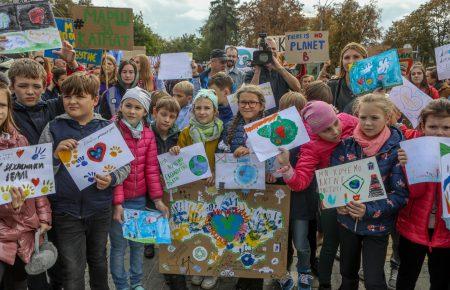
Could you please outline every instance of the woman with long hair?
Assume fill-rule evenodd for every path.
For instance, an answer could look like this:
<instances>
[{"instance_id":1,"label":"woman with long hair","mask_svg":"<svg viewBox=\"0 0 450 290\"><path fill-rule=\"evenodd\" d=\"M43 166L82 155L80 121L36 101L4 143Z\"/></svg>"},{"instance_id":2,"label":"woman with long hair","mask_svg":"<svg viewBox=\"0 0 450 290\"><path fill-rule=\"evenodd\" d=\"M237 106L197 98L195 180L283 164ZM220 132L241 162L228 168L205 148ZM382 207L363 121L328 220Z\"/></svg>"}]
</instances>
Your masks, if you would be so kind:
<instances>
[{"instance_id":1,"label":"woman with long hair","mask_svg":"<svg viewBox=\"0 0 450 290\"><path fill-rule=\"evenodd\" d=\"M433 86L429 85L426 76L426 72L424 66L419 62L415 63L414 63L409 72L408 77L409 81L413 83L415 86L434 99L438 99L439 97L439 93Z\"/></svg>"},{"instance_id":2,"label":"woman with long hair","mask_svg":"<svg viewBox=\"0 0 450 290\"><path fill-rule=\"evenodd\" d=\"M155 90L154 78L151 69L151 65L149 60L147 56L143 54L141 54L136 56L131 59L136 65L138 69L139 73L139 77L138 86L149 92L151 92Z\"/></svg>"},{"instance_id":3,"label":"woman with long hair","mask_svg":"<svg viewBox=\"0 0 450 290\"><path fill-rule=\"evenodd\" d=\"M113 56L109 55L107 55L102 58L102 62L100 72L100 84L99 95L101 96L104 92L117 83L117 73L118 75L117 64L116 60Z\"/></svg>"}]
</instances>

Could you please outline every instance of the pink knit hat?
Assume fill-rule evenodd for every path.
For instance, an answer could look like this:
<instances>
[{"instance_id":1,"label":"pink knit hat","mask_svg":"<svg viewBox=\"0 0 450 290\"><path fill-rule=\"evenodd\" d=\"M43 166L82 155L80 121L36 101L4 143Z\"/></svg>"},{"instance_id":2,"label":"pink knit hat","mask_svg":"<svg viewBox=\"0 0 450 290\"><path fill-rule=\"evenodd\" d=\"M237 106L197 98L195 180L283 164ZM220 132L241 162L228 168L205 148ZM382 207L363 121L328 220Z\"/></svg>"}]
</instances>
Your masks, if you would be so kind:
<instances>
[{"instance_id":1,"label":"pink knit hat","mask_svg":"<svg viewBox=\"0 0 450 290\"><path fill-rule=\"evenodd\" d=\"M325 102L321 101L312 101L307 103L307 104L301 112L301 115L311 130L311 133L316 134L326 129L336 121L337 116L332 106Z\"/></svg>"}]
</instances>

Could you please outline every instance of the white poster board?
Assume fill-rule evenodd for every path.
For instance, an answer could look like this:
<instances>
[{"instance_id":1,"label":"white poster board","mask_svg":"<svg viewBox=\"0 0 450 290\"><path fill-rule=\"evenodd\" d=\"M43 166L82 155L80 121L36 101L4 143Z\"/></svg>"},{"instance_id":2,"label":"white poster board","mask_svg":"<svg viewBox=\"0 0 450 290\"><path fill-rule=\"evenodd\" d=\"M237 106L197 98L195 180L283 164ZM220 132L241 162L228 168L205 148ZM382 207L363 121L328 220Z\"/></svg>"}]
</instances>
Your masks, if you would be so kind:
<instances>
[{"instance_id":1,"label":"white poster board","mask_svg":"<svg viewBox=\"0 0 450 290\"><path fill-rule=\"evenodd\" d=\"M31 146L13 148L0 151L0 205L6 204L11 202L11 196L9 192L12 187L22 188L26 198L34 198L55 193L55 186L53 169L52 148L52 143L48 143Z\"/></svg>"},{"instance_id":2,"label":"white poster board","mask_svg":"<svg viewBox=\"0 0 450 290\"><path fill-rule=\"evenodd\" d=\"M449 79L450 77L450 44L448 44L443 46L435 48L436 64L438 76L438 79L441 80Z\"/></svg>"},{"instance_id":3,"label":"white poster board","mask_svg":"<svg viewBox=\"0 0 450 290\"><path fill-rule=\"evenodd\" d=\"M299 64L310 63L321 63L329 60L329 50L328 31L299 31L295 32L286 32L286 47L285 58L288 63L295 63Z\"/></svg>"},{"instance_id":4,"label":"white poster board","mask_svg":"<svg viewBox=\"0 0 450 290\"><path fill-rule=\"evenodd\" d=\"M442 196L442 218L450 218L450 148L449 143L445 144L446 143L439 143L440 150L441 176Z\"/></svg>"},{"instance_id":5,"label":"white poster board","mask_svg":"<svg viewBox=\"0 0 450 290\"><path fill-rule=\"evenodd\" d=\"M275 108L276 106L274 95L271 86L270 82L269 82L258 85L261 90L262 90L265 100L265 111ZM227 99L230 107L232 111L233 115L236 115L238 111L238 102L236 94L232 94L227 96Z\"/></svg>"},{"instance_id":6,"label":"white poster board","mask_svg":"<svg viewBox=\"0 0 450 290\"><path fill-rule=\"evenodd\" d=\"M324 208L332 208L344 206L351 201L368 202L383 199L387 197L380 171L375 157L363 159L315 171L318 187L318 191Z\"/></svg>"},{"instance_id":7,"label":"white poster board","mask_svg":"<svg viewBox=\"0 0 450 290\"><path fill-rule=\"evenodd\" d=\"M232 153L219 153L215 155L215 160L216 172L221 173L216 175L215 179L216 187L222 189L256 189L265 190L265 163L258 160L255 154L250 154L236 159Z\"/></svg>"},{"instance_id":8,"label":"white poster board","mask_svg":"<svg viewBox=\"0 0 450 290\"><path fill-rule=\"evenodd\" d=\"M161 54L160 59L160 66L158 74L158 79L162 80L183 79L188 79L192 78L192 69L191 65L192 59L192 53L182 52L180 53L173 53Z\"/></svg>"}]
</instances>

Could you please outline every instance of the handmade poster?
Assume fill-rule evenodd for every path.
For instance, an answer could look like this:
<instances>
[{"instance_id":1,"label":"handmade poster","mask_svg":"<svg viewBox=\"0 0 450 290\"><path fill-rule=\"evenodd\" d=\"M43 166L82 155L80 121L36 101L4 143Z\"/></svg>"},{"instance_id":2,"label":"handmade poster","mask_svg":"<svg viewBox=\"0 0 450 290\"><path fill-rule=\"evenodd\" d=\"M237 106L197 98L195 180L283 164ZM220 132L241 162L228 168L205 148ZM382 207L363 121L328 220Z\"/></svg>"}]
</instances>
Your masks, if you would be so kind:
<instances>
[{"instance_id":1,"label":"handmade poster","mask_svg":"<svg viewBox=\"0 0 450 290\"><path fill-rule=\"evenodd\" d=\"M74 25L76 44L76 48L114 50L133 50L134 41L133 16L133 10L130 8L119 8L99 7L74 5L72 9L72 17L74 21Z\"/></svg>"},{"instance_id":2,"label":"handmade poster","mask_svg":"<svg viewBox=\"0 0 450 290\"><path fill-rule=\"evenodd\" d=\"M173 155L169 152L158 156L160 166L166 185L167 189L169 189L203 179L210 177L211 173L208 161L203 143L195 143L193 145L181 148L179 155Z\"/></svg>"},{"instance_id":3,"label":"handmade poster","mask_svg":"<svg viewBox=\"0 0 450 290\"><path fill-rule=\"evenodd\" d=\"M160 212L155 210L147 211L130 209L124 208L124 221L122 225L123 238L133 241L148 244L171 244L171 234L168 219L163 216Z\"/></svg>"},{"instance_id":4,"label":"handmade poster","mask_svg":"<svg viewBox=\"0 0 450 290\"><path fill-rule=\"evenodd\" d=\"M407 72L408 74L413 64L413 55L412 48L398 48L397 51L399 56L399 60L400 64L405 64L407 67Z\"/></svg>"},{"instance_id":5,"label":"handmade poster","mask_svg":"<svg viewBox=\"0 0 450 290\"><path fill-rule=\"evenodd\" d=\"M158 75L158 79L164 80L179 79L188 79L192 78L192 69L191 65L192 59L192 53L180 52L182 53L173 53L161 54L160 59L160 67Z\"/></svg>"},{"instance_id":6,"label":"handmade poster","mask_svg":"<svg viewBox=\"0 0 450 290\"><path fill-rule=\"evenodd\" d=\"M146 55L146 47L144 46L133 46L133 50L131 51L123 51L123 59L128 60L129 60L134 57L141 54Z\"/></svg>"},{"instance_id":7,"label":"handmade poster","mask_svg":"<svg viewBox=\"0 0 450 290\"><path fill-rule=\"evenodd\" d=\"M450 138L440 137L430 137L427 136L400 142L400 146L406 153L408 157L408 161L405 167L408 181L409 184L413 184L425 182L440 182L441 178L440 169L440 161L439 142L443 143L450 144ZM418 156L421 158L414 158Z\"/></svg>"},{"instance_id":8,"label":"handmade poster","mask_svg":"<svg viewBox=\"0 0 450 290\"><path fill-rule=\"evenodd\" d=\"M287 258L290 191L286 185L267 185L266 190L235 190L219 189L209 190L203 182L197 182L192 184L180 187L170 195L170 225L172 233L172 244L160 247L159 269L161 273L209 276L261 278L280 278L286 274Z\"/></svg>"},{"instance_id":9,"label":"handmade poster","mask_svg":"<svg viewBox=\"0 0 450 290\"><path fill-rule=\"evenodd\" d=\"M445 144L443 143L439 143L440 151L441 175L442 175L441 179L442 193L442 218L450 218L450 148L449 143Z\"/></svg>"},{"instance_id":10,"label":"handmade poster","mask_svg":"<svg viewBox=\"0 0 450 290\"><path fill-rule=\"evenodd\" d=\"M11 196L9 192L12 187L22 188L26 198L33 198L47 195L55 193L52 152L52 143L47 143L31 146L14 148L0 151L0 205L11 202Z\"/></svg>"},{"instance_id":11,"label":"handmade poster","mask_svg":"<svg viewBox=\"0 0 450 290\"><path fill-rule=\"evenodd\" d=\"M75 33L73 27L73 20L68 18L55 18L56 24L59 31L62 42L64 40L68 41L71 45L75 46ZM100 65L101 63L103 51L102 50L84 49L75 49L77 61L81 63L90 64ZM53 58L53 59L60 57L53 53L52 50L45 50L44 57Z\"/></svg>"},{"instance_id":12,"label":"handmade poster","mask_svg":"<svg viewBox=\"0 0 450 290\"><path fill-rule=\"evenodd\" d=\"M300 32L288 32L285 34L286 40L286 45L285 60L289 63L293 64L314 63L321 63L329 60L329 50L328 31L302 31Z\"/></svg>"},{"instance_id":13,"label":"handmade poster","mask_svg":"<svg viewBox=\"0 0 450 290\"><path fill-rule=\"evenodd\" d=\"M344 206L351 201L368 202L383 199L387 197L380 171L375 157L372 157L356 161L315 171L320 199L324 208L332 208Z\"/></svg>"},{"instance_id":14,"label":"handmade poster","mask_svg":"<svg viewBox=\"0 0 450 290\"><path fill-rule=\"evenodd\" d=\"M222 189L258 189L265 190L265 163L258 160L255 154L247 155L236 159L232 153L220 153L215 155L215 160L216 172L220 172L220 174L216 174L215 179L216 187Z\"/></svg>"},{"instance_id":15,"label":"handmade poster","mask_svg":"<svg viewBox=\"0 0 450 290\"><path fill-rule=\"evenodd\" d=\"M253 151L261 162L279 154L280 153L279 148L291 149L308 142L310 139L302 120L296 108L295 107L291 107L254 122L247 125L244 128Z\"/></svg>"},{"instance_id":16,"label":"handmade poster","mask_svg":"<svg viewBox=\"0 0 450 290\"><path fill-rule=\"evenodd\" d=\"M349 74L350 80L350 87L354 94L359 95L371 92L378 88L391 88L402 84L402 78L399 60L397 52L395 49L391 49L382 53L356 62L351 65Z\"/></svg>"},{"instance_id":17,"label":"handmade poster","mask_svg":"<svg viewBox=\"0 0 450 290\"><path fill-rule=\"evenodd\" d=\"M61 161L64 165L79 189L81 190L95 183L95 174L105 175L109 174L133 161L134 157L127 145L120 132L113 123L94 133L78 141L78 147L71 151L60 151L59 156Z\"/></svg>"},{"instance_id":18,"label":"handmade poster","mask_svg":"<svg viewBox=\"0 0 450 290\"><path fill-rule=\"evenodd\" d=\"M276 104L273 92L271 86L270 82L269 82L258 85L261 90L262 90L265 100L265 111L270 110L274 108L276 108ZM233 115L236 115L238 111L238 102L236 94L232 94L227 96L227 99L230 107L232 111Z\"/></svg>"},{"instance_id":19,"label":"handmade poster","mask_svg":"<svg viewBox=\"0 0 450 290\"><path fill-rule=\"evenodd\" d=\"M430 97L417 87L406 79L407 78L402 77L403 81L402 85L394 87L389 93L389 97L395 105L404 115L411 123L414 128L418 128L420 114L423 108L427 106L430 101L432 101L431 97Z\"/></svg>"},{"instance_id":20,"label":"handmade poster","mask_svg":"<svg viewBox=\"0 0 450 290\"><path fill-rule=\"evenodd\" d=\"M275 42L277 46L277 50L278 52L282 52L286 51L286 36L284 35L279 35L275 36L269 36L266 38L272 38Z\"/></svg>"},{"instance_id":21,"label":"handmade poster","mask_svg":"<svg viewBox=\"0 0 450 290\"><path fill-rule=\"evenodd\" d=\"M438 75L438 79L441 80L449 79L450 77L450 44L448 44L443 46L435 48L436 64L437 71Z\"/></svg>"},{"instance_id":22,"label":"handmade poster","mask_svg":"<svg viewBox=\"0 0 450 290\"><path fill-rule=\"evenodd\" d=\"M11 54L59 48L61 47L61 43L58 30L56 26L52 10L49 1L34 1L33 3L11 4L0 4L0 36L4 38L0 44L0 51L4 54Z\"/></svg>"},{"instance_id":23,"label":"handmade poster","mask_svg":"<svg viewBox=\"0 0 450 290\"><path fill-rule=\"evenodd\" d=\"M238 51L238 60L235 66L239 69L243 71L246 71L251 69L250 65L249 67L249 62L252 61L253 57L253 52L257 49L255 48L242 47L238 46L239 47L236 47ZM225 51L229 46L230 45L225 45Z\"/></svg>"}]
</instances>

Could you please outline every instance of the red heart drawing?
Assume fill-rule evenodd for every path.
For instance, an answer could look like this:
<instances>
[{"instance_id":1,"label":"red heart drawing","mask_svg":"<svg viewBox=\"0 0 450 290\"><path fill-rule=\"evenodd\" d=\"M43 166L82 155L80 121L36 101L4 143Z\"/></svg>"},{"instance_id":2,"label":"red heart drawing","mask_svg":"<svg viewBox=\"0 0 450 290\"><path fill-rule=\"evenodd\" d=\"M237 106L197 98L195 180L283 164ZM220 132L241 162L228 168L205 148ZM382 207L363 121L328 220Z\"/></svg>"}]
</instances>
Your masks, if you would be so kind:
<instances>
[{"instance_id":1,"label":"red heart drawing","mask_svg":"<svg viewBox=\"0 0 450 290\"><path fill-rule=\"evenodd\" d=\"M101 162L103 159L105 155L106 151L106 146L105 144L100 142L101 143L97 143L94 147L89 148L87 151L87 155L90 160L96 162Z\"/></svg>"},{"instance_id":2,"label":"red heart drawing","mask_svg":"<svg viewBox=\"0 0 450 290\"><path fill-rule=\"evenodd\" d=\"M360 85L362 85L364 81L362 78L360 79L356 82Z\"/></svg>"},{"instance_id":3,"label":"red heart drawing","mask_svg":"<svg viewBox=\"0 0 450 290\"><path fill-rule=\"evenodd\" d=\"M37 187L40 181L40 179L38 178L32 178L31 181L35 187Z\"/></svg>"},{"instance_id":4,"label":"red heart drawing","mask_svg":"<svg viewBox=\"0 0 450 290\"><path fill-rule=\"evenodd\" d=\"M17 151L16 154L19 158L23 155L24 151L25 150L21 149Z\"/></svg>"}]
</instances>

